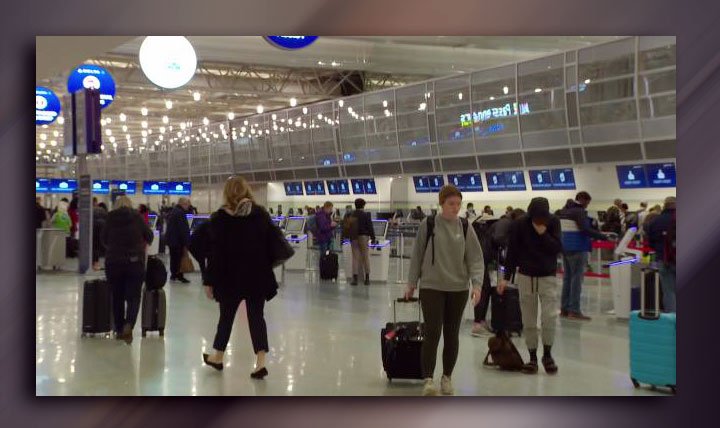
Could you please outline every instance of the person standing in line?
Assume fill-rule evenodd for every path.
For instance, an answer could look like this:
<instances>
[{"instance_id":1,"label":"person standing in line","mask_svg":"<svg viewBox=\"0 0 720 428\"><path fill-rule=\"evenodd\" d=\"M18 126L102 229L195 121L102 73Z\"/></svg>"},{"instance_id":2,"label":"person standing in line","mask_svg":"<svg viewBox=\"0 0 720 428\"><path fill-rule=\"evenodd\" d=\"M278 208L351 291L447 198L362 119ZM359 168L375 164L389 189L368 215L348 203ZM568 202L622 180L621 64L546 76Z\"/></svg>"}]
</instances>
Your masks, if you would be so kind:
<instances>
[{"instance_id":1,"label":"person standing in line","mask_svg":"<svg viewBox=\"0 0 720 428\"><path fill-rule=\"evenodd\" d=\"M482 219L490 219L494 218L494 213L490 206L488 205L487 204L484 208L482 213L481 216Z\"/></svg>"},{"instance_id":2,"label":"person standing in line","mask_svg":"<svg viewBox=\"0 0 720 428\"><path fill-rule=\"evenodd\" d=\"M68 203L62 200L57 204L56 210L51 219L51 224L53 228L60 229L64 231L69 235L71 234L72 222L71 218L68 214Z\"/></svg>"},{"instance_id":3,"label":"person standing in line","mask_svg":"<svg viewBox=\"0 0 720 428\"><path fill-rule=\"evenodd\" d=\"M327 251L332 251L332 247L333 233L337 224L332 220L333 206L332 202L326 201L320 211L315 214L316 228L317 234L316 238L319 246L320 255L324 255Z\"/></svg>"},{"instance_id":4,"label":"person standing in line","mask_svg":"<svg viewBox=\"0 0 720 428\"><path fill-rule=\"evenodd\" d=\"M547 374L555 374L558 368L551 354L551 349L554 341L557 315L557 299L556 282L557 258L562 249L560 223L558 219L550 213L548 199L541 197L531 199L526 215L514 221L510 229L504 277L498 284L497 292L502 295L510 280L514 274L519 290L524 334L530 357L530 361L523 366L523 373L536 374L538 370L537 354L538 340L537 318L538 314L538 299L541 307L541 323L543 350L542 363Z\"/></svg>"},{"instance_id":5,"label":"person standing in line","mask_svg":"<svg viewBox=\"0 0 720 428\"><path fill-rule=\"evenodd\" d=\"M180 282L185 284L190 283L180 271L181 262L183 255L187 250L189 244L190 234L190 230L186 215L189 214L190 200L186 198L180 198L177 204L172 210L167 218L166 240L170 253L170 280Z\"/></svg>"},{"instance_id":6,"label":"person standing in line","mask_svg":"<svg viewBox=\"0 0 720 428\"><path fill-rule=\"evenodd\" d=\"M506 208L505 215L504 213L503 217L507 217L511 216L511 215L513 211L513 207L511 206L507 206Z\"/></svg>"},{"instance_id":7,"label":"person standing in line","mask_svg":"<svg viewBox=\"0 0 720 428\"><path fill-rule=\"evenodd\" d=\"M36 229L44 228L43 227L44 222L48 220L48 215L46 209L42 205L42 198L36 196L35 217L35 223Z\"/></svg>"},{"instance_id":8,"label":"person standing in line","mask_svg":"<svg viewBox=\"0 0 720 428\"><path fill-rule=\"evenodd\" d=\"M474 208L474 204L472 203L468 203L467 206L464 217L470 224L477 218L477 215Z\"/></svg>"},{"instance_id":9,"label":"person standing in line","mask_svg":"<svg viewBox=\"0 0 720 428\"><path fill-rule=\"evenodd\" d=\"M68 208L67 212L71 220L71 228L70 233L73 238L75 238L78 231L79 215L78 207L79 205L79 200L77 196L73 196Z\"/></svg>"},{"instance_id":10,"label":"person standing in line","mask_svg":"<svg viewBox=\"0 0 720 428\"><path fill-rule=\"evenodd\" d=\"M367 202L363 198L357 198L354 203L356 208L349 220L351 224L356 223L351 228L357 231L351 234L351 247L353 259L353 276L351 286L357 286L360 273L364 273L364 284L369 286L370 282L369 243L375 241L376 239L370 213L363 210Z\"/></svg>"},{"instance_id":11,"label":"person standing in line","mask_svg":"<svg viewBox=\"0 0 720 428\"><path fill-rule=\"evenodd\" d=\"M592 319L581 312L580 303L585 270L588 262L589 254L592 250L592 244L591 239L602 240L607 240L606 236L592 227L592 220L587 214L587 209L592 199L588 192L582 191L576 195L575 201L568 201L566 205L559 213L562 232L563 260L564 275L561 302L561 311L560 316L575 320L589 321Z\"/></svg>"},{"instance_id":12,"label":"person standing in line","mask_svg":"<svg viewBox=\"0 0 720 428\"><path fill-rule=\"evenodd\" d=\"M655 252L659 268L660 279L663 296L663 307L665 312L676 312L676 264L675 260L676 256L675 244L676 226L676 198L671 196L665 199L662 213L655 218L647 227L650 246Z\"/></svg>"},{"instance_id":13,"label":"person standing in line","mask_svg":"<svg viewBox=\"0 0 720 428\"><path fill-rule=\"evenodd\" d=\"M108 212L98 203L97 198L93 198L93 233L92 260L93 270L97 271L101 270L100 262L99 261L101 256L104 252L104 248L102 238L101 239L104 227L105 229Z\"/></svg>"},{"instance_id":14,"label":"person standing in line","mask_svg":"<svg viewBox=\"0 0 720 428\"><path fill-rule=\"evenodd\" d=\"M466 220L459 217L463 194L453 185L445 185L439 192L440 213L421 222L411 260L408 283L405 292L405 299L412 298L419 283L420 288L419 297L423 313L425 338L422 345L421 362L424 381L423 395L437 395L437 389L433 380L438 346L441 334L444 338L443 355L443 373L440 384L442 395L454 395L451 377L457 360L459 347L459 333L463 312L468 299L468 287L472 282L472 302L474 307L479 302L485 269L481 245L473 229ZM432 223L432 232L430 235L428 221Z\"/></svg>"},{"instance_id":15,"label":"person standing in line","mask_svg":"<svg viewBox=\"0 0 720 428\"><path fill-rule=\"evenodd\" d=\"M413 211L412 209L410 217L413 220L421 221L422 220L426 217L424 212L423 211L421 206L417 206Z\"/></svg>"},{"instance_id":16,"label":"person standing in line","mask_svg":"<svg viewBox=\"0 0 720 428\"><path fill-rule=\"evenodd\" d=\"M144 221L148 224L149 224L149 217L150 211L147 205L143 204L139 204L138 209L139 213L143 216Z\"/></svg>"},{"instance_id":17,"label":"person standing in line","mask_svg":"<svg viewBox=\"0 0 720 428\"><path fill-rule=\"evenodd\" d=\"M131 200L126 196L120 196L115 201L113 210L107 215L106 224L102 231L102 242L106 248L105 266L107 279L112 289L113 312L116 334L116 338L131 345L133 339L132 332L137 319L141 298L141 290L145 277L145 267L146 247L152 242L153 234L138 212L133 209Z\"/></svg>"},{"instance_id":18,"label":"person standing in line","mask_svg":"<svg viewBox=\"0 0 720 428\"><path fill-rule=\"evenodd\" d=\"M222 370L224 354L231 335L234 319L241 301L246 301L247 316L253 348L256 358L255 368L250 375L252 379L262 379L269 374L265 364L266 355L269 351L266 322L264 316L265 302L271 300L277 293L278 286L272 268L272 254L271 241L275 233L271 218L264 208L256 204L250 188L246 180L238 175L227 180L223 191L224 205L210 218L210 250L204 280L204 289L208 298L216 300L219 305L219 318L213 344L214 353L203 353L204 363L218 370Z\"/></svg>"}]
</instances>

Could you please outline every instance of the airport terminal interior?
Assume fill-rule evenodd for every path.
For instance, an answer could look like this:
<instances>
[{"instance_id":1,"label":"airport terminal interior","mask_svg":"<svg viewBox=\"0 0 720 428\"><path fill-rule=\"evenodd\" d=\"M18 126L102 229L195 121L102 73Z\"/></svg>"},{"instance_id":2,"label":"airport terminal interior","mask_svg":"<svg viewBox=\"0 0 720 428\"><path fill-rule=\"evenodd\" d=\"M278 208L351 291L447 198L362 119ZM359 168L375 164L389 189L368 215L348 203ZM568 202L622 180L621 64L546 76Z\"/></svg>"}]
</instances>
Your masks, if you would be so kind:
<instances>
[{"instance_id":1,"label":"airport terminal interior","mask_svg":"<svg viewBox=\"0 0 720 428\"><path fill-rule=\"evenodd\" d=\"M234 36L142 37L38 37L36 80L36 197L39 216L36 228L36 395L41 396L423 396L423 379L393 375L383 361L392 337L384 329L387 323L422 319L418 302L396 302L405 292L417 235L423 219L443 212L437 194L448 184L462 191L461 218L489 225L528 207L532 198L546 198L555 215L584 191L591 195L586 215L605 240L593 240L583 269L579 317L560 313L564 268L562 253L557 257L554 355L558 373L510 371L484 365L494 327L494 296L482 324L469 300L462 315L457 363L452 378L455 396L666 396L675 392L673 365L671 382L634 382L640 366L631 355L640 333L633 333L633 317L644 305L647 269L663 264L648 241L651 220L664 214L676 195L676 42L674 37L540 36ZM187 253L186 283L171 274L168 217L180 201L190 201L184 215L191 239L223 204L223 188L231 176L243 176L295 254L273 270L279 294L265 304L268 345L264 379L250 377L256 367L245 301L239 306L221 372L203 362L203 353L211 353L219 314L217 303L206 298L199 260ZM145 256L162 262L168 271L160 322L145 322L149 285L145 283L132 341L117 340L112 326L98 327L103 316L112 321L112 305L103 306L89 290L107 279L96 211L101 204L111 209L126 196L154 234ZM368 243L369 277L353 277L353 249L345 226L358 198L365 200L375 238ZM330 250L337 255L337 278L324 280L316 214L332 202ZM509 337L524 360L529 357L522 329ZM495 289L503 272L499 261L488 265L490 289ZM652 379L665 377L659 356L650 362ZM442 373L442 338L435 371L436 382ZM254 246L253 241L236 236L237 246Z\"/></svg>"}]
</instances>

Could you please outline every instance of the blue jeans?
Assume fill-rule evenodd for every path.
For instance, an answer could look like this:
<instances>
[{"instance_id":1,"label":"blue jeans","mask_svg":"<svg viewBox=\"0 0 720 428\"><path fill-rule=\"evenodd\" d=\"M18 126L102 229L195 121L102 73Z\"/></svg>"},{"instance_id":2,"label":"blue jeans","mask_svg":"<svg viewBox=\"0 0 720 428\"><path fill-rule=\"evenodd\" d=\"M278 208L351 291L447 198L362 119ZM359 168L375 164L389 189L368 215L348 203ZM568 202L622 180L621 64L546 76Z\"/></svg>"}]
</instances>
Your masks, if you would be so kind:
<instances>
[{"instance_id":1,"label":"blue jeans","mask_svg":"<svg viewBox=\"0 0 720 428\"><path fill-rule=\"evenodd\" d=\"M328 241L326 242L318 242L319 249L319 253L322 257L327 251L332 251L332 241Z\"/></svg>"},{"instance_id":2,"label":"blue jeans","mask_svg":"<svg viewBox=\"0 0 720 428\"><path fill-rule=\"evenodd\" d=\"M663 264L660 265L659 270L661 287L663 295L663 306L664 312L676 312L676 297L675 293L676 285L676 266Z\"/></svg>"},{"instance_id":3,"label":"blue jeans","mask_svg":"<svg viewBox=\"0 0 720 428\"><path fill-rule=\"evenodd\" d=\"M561 301L561 310L564 312L580 313L580 300L584 275L588 260L588 252L569 252L563 254L563 265L564 273L562 294Z\"/></svg>"}]
</instances>

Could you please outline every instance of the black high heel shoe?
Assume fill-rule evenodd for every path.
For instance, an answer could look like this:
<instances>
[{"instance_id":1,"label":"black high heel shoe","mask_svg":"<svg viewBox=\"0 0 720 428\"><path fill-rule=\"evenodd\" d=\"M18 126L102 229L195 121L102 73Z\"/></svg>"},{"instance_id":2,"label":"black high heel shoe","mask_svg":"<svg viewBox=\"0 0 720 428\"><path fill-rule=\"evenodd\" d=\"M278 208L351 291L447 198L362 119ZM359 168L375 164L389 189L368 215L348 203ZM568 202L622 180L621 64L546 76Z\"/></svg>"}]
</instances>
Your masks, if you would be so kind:
<instances>
[{"instance_id":1,"label":"black high heel shoe","mask_svg":"<svg viewBox=\"0 0 720 428\"><path fill-rule=\"evenodd\" d=\"M256 379L262 379L268 375L269 374L267 369L264 367L250 374L251 378Z\"/></svg>"},{"instance_id":2,"label":"black high heel shoe","mask_svg":"<svg viewBox=\"0 0 720 428\"><path fill-rule=\"evenodd\" d=\"M209 356L208 354L204 353L203 354L203 360L205 364L210 366L219 371L222 371L224 367L224 363L215 363L208 360Z\"/></svg>"}]
</instances>

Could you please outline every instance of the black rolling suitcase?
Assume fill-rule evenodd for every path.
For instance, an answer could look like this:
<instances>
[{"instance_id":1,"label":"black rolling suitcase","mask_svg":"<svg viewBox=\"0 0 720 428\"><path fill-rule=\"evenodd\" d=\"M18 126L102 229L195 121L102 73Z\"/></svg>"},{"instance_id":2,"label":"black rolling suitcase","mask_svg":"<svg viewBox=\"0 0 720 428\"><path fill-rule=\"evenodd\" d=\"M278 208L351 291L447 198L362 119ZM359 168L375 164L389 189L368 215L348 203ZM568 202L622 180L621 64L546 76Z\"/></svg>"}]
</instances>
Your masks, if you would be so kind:
<instances>
[{"instance_id":1,"label":"black rolling suitcase","mask_svg":"<svg viewBox=\"0 0 720 428\"><path fill-rule=\"evenodd\" d=\"M393 311L394 317L392 323L387 323L385 328L381 329L381 351L383 366L389 380L396 379L422 379L421 358L421 350L423 339L419 299L415 298L410 299L398 298L393 304ZM418 307L418 321L402 322L397 322L396 303L416 303Z\"/></svg>"},{"instance_id":2,"label":"black rolling suitcase","mask_svg":"<svg viewBox=\"0 0 720 428\"><path fill-rule=\"evenodd\" d=\"M519 296L519 292L518 288L507 286L502 295L498 294L494 287L491 295L491 328L496 332L504 331L511 335L514 334L521 335L523 328L520 304Z\"/></svg>"},{"instance_id":3,"label":"black rolling suitcase","mask_svg":"<svg viewBox=\"0 0 720 428\"><path fill-rule=\"evenodd\" d=\"M166 296L165 292L162 288L158 289L149 289L145 288L143 292L142 303L142 317L141 321L142 327L142 337L146 336L148 331L158 331L160 336L164 336L166 320Z\"/></svg>"},{"instance_id":4,"label":"black rolling suitcase","mask_svg":"<svg viewBox=\"0 0 720 428\"><path fill-rule=\"evenodd\" d=\"M112 302L110 284L104 279L89 280L84 282L83 287L82 328L82 338L88 335L103 334L108 334L113 331Z\"/></svg>"},{"instance_id":5,"label":"black rolling suitcase","mask_svg":"<svg viewBox=\"0 0 720 428\"><path fill-rule=\"evenodd\" d=\"M339 267L338 258L338 254L333 252L329 252L326 254L321 255L319 263L320 271L320 278L323 280L337 280Z\"/></svg>"}]
</instances>

